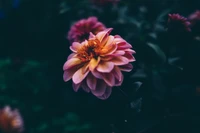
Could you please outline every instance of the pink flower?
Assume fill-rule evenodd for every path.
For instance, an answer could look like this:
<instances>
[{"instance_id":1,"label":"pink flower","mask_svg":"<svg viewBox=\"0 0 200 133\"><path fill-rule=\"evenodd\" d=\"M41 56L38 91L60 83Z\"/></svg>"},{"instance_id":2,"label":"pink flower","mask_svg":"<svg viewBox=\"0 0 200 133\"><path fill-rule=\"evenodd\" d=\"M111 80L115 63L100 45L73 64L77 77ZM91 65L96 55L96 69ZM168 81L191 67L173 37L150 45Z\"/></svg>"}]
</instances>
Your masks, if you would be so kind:
<instances>
[{"instance_id":1,"label":"pink flower","mask_svg":"<svg viewBox=\"0 0 200 133\"><path fill-rule=\"evenodd\" d=\"M200 10L197 10L197 11L191 14L188 18L193 26L194 25L198 22L199 24L200 22Z\"/></svg>"},{"instance_id":2,"label":"pink flower","mask_svg":"<svg viewBox=\"0 0 200 133\"><path fill-rule=\"evenodd\" d=\"M20 114L17 109L13 110L10 110L12 109L8 106L4 107L1 111L0 109L0 127L3 132L8 133L19 133L23 131L23 121Z\"/></svg>"},{"instance_id":3,"label":"pink flower","mask_svg":"<svg viewBox=\"0 0 200 133\"><path fill-rule=\"evenodd\" d=\"M196 40L199 40L200 36L200 10L197 10L197 11L191 14L188 18L190 20L191 24L191 28L193 32L193 36L194 35Z\"/></svg>"},{"instance_id":4,"label":"pink flower","mask_svg":"<svg viewBox=\"0 0 200 133\"><path fill-rule=\"evenodd\" d=\"M69 32L68 33L68 39L71 43L74 42L81 42L88 39L89 37L90 32L91 32L96 35L97 33L106 29L106 28L103 23L99 22L97 18L95 17L90 17L86 19L82 19L77 22L71 26L71 28Z\"/></svg>"},{"instance_id":5,"label":"pink flower","mask_svg":"<svg viewBox=\"0 0 200 133\"><path fill-rule=\"evenodd\" d=\"M168 30L173 31L180 31L178 32L187 31L191 31L190 27L190 23L187 18L184 17L178 14L169 14L168 17Z\"/></svg>"},{"instance_id":6,"label":"pink flower","mask_svg":"<svg viewBox=\"0 0 200 133\"><path fill-rule=\"evenodd\" d=\"M100 32L96 35L90 33L89 41L88 39L81 43L75 42L69 48L74 52L69 55L68 59L65 63L63 67L64 73L63 77L65 82L66 82L72 79L73 83L73 87L74 91L78 91L79 88L81 88L87 92L90 92L97 97L101 99L106 99L111 95L112 87L121 85L123 81L123 76L122 71L130 72L133 68L130 62L136 61L132 54L136 52L130 48L133 47L118 35L113 36L109 35L112 29L110 28Z\"/></svg>"}]
</instances>

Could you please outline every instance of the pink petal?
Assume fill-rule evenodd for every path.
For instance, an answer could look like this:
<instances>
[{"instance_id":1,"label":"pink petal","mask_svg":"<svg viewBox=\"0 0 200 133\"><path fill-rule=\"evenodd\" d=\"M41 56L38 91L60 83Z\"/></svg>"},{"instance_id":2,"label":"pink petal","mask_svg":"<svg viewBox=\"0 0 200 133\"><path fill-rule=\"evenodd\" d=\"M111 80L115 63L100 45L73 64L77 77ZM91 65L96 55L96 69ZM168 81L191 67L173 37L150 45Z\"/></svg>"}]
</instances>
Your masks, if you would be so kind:
<instances>
[{"instance_id":1,"label":"pink petal","mask_svg":"<svg viewBox=\"0 0 200 133\"><path fill-rule=\"evenodd\" d=\"M85 78L89 72L89 71L86 65L80 68L80 69L76 71L72 77L73 82L76 84L77 84L83 81L84 78L85 80Z\"/></svg>"},{"instance_id":2,"label":"pink petal","mask_svg":"<svg viewBox=\"0 0 200 133\"><path fill-rule=\"evenodd\" d=\"M103 73L102 76L103 76L103 80L110 86L111 86L111 87L115 85L115 78L113 74L111 73Z\"/></svg>"},{"instance_id":3,"label":"pink petal","mask_svg":"<svg viewBox=\"0 0 200 133\"><path fill-rule=\"evenodd\" d=\"M90 72L94 75L92 76L95 76L97 78L102 79L103 78L102 74L95 69L93 69L95 70Z\"/></svg>"},{"instance_id":4,"label":"pink petal","mask_svg":"<svg viewBox=\"0 0 200 133\"><path fill-rule=\"evenodd\" d=\"M82 42L81 45L86 45L84 46L88 45L88 41L86 40Z\"/></svg>"},{"instance_id":5,"label":"pink petal","mask_svg":"<svg viewBox=\"0 0 200 133\"><path fill-rule=\"evenodd\" d=\"M108 39L105 45L104 46L105 48L110 46L112 44L114 40L114 36L110 36L112 35L108 36Z\"/></svg>"},{"instance_id":6,"label":"pink petal","mask_svg":"<svg viewBox=\"0 0 200 133\"><path fill-rule=\"evenodd\" d=\"M77 54L76 53L72 53L68 56L67 60L68 60L77 56Z\"/></svg>"},{"instance_id":7,"label":"pink petal","mask_svg":"<svg viewBox=\"0 0 200 133\"><path fill-rule=\"evenodd\" d=\"M127 49L132 48L132 45L131 45L124 40L125 39L119 38L115 38L114 40L118 46L118 49Z\"/></svg>"},{"instance_id":8,"label":"pink petal","mask_svg":"<svg viewBox=\"0 0 200 133\"><path fill-rule=\"evenodd\" d=\"M130 49L125 49L124 51L134 54L136 53L134 50Z\"/></svg>"},{"instance_id":9,"label":"pink petal","mask_svg":"<svg viewBox=\"0 0 200 133\"><path fill-rule=\"evenodd\" d=\"M124 39L121 39L123 38L119 35L116 35L114 36L117 43L118 42L124 41Z\"/></svg>"},{"instance_id":10,"label":"pink petal","mask_svg":"<svg viewBox=\"0 0 200 133\"><path fill-rule=\"evenodd\" d=\"M81 85L82 89L86 92L89 93L90 91L90 89L84 81Z\"/></svg>"},{"instance_id":11,"label":"pink petal","mask_svg":"<svg viewBox=\"0 0 200 133\"><path fill-rule=\"evenodd\" d=\"M70 49L74 52L78 52L77 51L81 46L82 45L78 42L73 42L71 46L70 45Z\"/></svg>"},{"instance_id":12,"label":"pink petal","mask_svg":"<svg viewBox=\"0 0 200 133\"><path fill-rule=\"evenodd\" d=\"M135 59L134 56L130 53L126 52L124 56L130 61L128 62L132 62L136 60Z\"/></svg>"},{"instance_id":13,"label":"pink petal","mask_svg":"<svg viewBox=\"0 0 200 133\"><path fill-rule=\"evenodd\" d=\"M112 71L114 67L114 64L111 62L107 62L101 61L97 67L97 71L105 73L108 73Z\"/></svg>"},{"instance_id":14,"label":"pink petal","mask_svg":"<svg viewBox=\"0 0 200 133\"><path fill-rule=\"evenodd\" d=\"M72 83L72 86L75 92L77 92L79 90L81 83L78 84Z\"/></svg>"},{"instance_id":15,"label":"pink petal","mask_svg":"<svg viewBox=\"0 0 200 133\"><path fill-rule=\"evenodd\" d=\"M104 100L105 100L111 95L112 89L111 87L107 87L105 92L102 96L98 96L99 99Z\"/></svg>"},{"instance_id":16,"label":"pink petal","mask_svg":"<svg viewBox=\"0 0 200 133\"><path fill-rule=\"evenodd\" d=\"M121 50L118 50L116 51L111 55L116 56L120 56L125 54L125 51Z\"/></svg>"},{"instance_id":17,"label":"pink petal","mask_svg":"<svg viewBox=\"0 0 200 133\"><path fill-rule=\"evenodd\" d=\"M121 80L115 79L115 86L121 86L123 82L124 76L122 74Z\"/></svg>"},{"instance_id":18,"label":"pink petal","mask_svg":"<svg viewBox=\"0 0 200 133\"><path fill-rule=\"evenodd\" d=\"M121 56L117 56L119 57L116 57L111 60L114 64L115 65L124 65L129 63L129 60L125 57Z\"/></svg>"},{"instance_id":19,"label":"pink petal","mask_svg":"<svg viewBox=\"0 0 200 133\"><path fill-rule=\"evenodd\" d=\"M127 43L119 43L118 45L118 49L123 49L132 48L132 47L129 43L125 42Z\"/></svg>"},{"instance_id":20,"label":"pink petal","mask_svg":"<svg viewBox=\"0 0 200 133\"><path fill-rule=\"evenodd\" d=\"M97 83L97 79L91 74L88 74L86 82L87 82L87 85L91 90L95 90L96 88Z\"/></svg>"},{"instance_id":21,"label":"pink petal","mask_svg":"<svg viewBox=\"0 0 200 133\"><path fill-rule=\"evenodd\" d=\"M115 43L111 43L105 47L101 50L101 55L109 55L113 53L117 50L117 45Z\"/></svg>"},{"instance_id":22,"label":"pink petal","mask_svg":"<svg viewBox=\"0 0 200 133\"><path fill-rule=\"evenodd\" d=\"M107 39L109 35L109 34L112 30L112 28L109 28L105 30L100 32L96 35L97 39L103 44L105 44L105 42Z\"/></svg>"},{"instance_id":23,"label":"pink petal","mask_svg":"<svg viewBox=\"0 0 200 133\"><path fill-rule=\"evenodd\" d=\"M78 58L72 58L67 61L65 63L63 67L63 70L66 70L73 67L82 63L82 61Z\"/></svg>"},{"instance_id":24,"label":"pink petal","mask_svg":"<svg viewBox=\"0 0 200 133\"><path fill-rule=\"evenodd\" d=\"M112 72L115 77L118 81L121 81L123 76L121 71L117 65Z\"/></svg>"},{"instance_id":25,"label":"pink petal","mask_svg":"<svg viewBox=\"0 0 200 133\"><path fill-rule=\"evenodd\" d=\"M113 59L114 56L112 55L108 55L110 56L101 56L101 60L105 61L109 61L109 60Z\"/></svg>"},{"instance_id":26,"label":"pink petal","mask_svg":"<svg viewBox=\"0 0 200 133\"><path fill-rule=\"evenodd\" d=\"M118 69L120 68L116 66L112 72L115 77L115 86L121 86L121 85L123 81L123 75L120 69Z\"/></svg>"},{"instance_id":27,"label":"pink petal","mask_svg":"<svg viewBox=\"0 0 200 133\"><path fill-rule=\"evenodd\" d=\"M97 22L97 17L93 16L90 17L86 20L89 22Z\"/></svg>"},{"instance_id":28,"label":"pink petal","mask_svg":"<svg viewBox=\"0 0 200 133\"><path fill-rule=\"evenodd\" d=\"M95 90L91 90L92 93L96 96L101 96L105 93L107 85L106 84L103 80L98 80L97 83L96 89Z\"/></svg>"},{"instance_id":29,"label":"pink petal","mask_svg":"<svg viewBox=\"0 0 200 133\"><path fill-rule=\"evenodd\" d=\"M97 60L94 58L91 59L89 63L89 70L92 71L97 67L100 61L100 57L99 56Z\"/></svg>"},{"instance_id":30,"label":"pink petal","mask_svg":"<svg viewBox=\"0 0 200 133\"><path fill-rule=\"evenodd\" d=\"M128 63L130 64L124 65L119 67L121 71L123 71L130 72L133 68L132 64Z\"/></svg>"},{"instance_id":31,"label":"pink petal","mask_svg":"<svg viewBox=\"0 0 200 133\"><path fill-rule=\"evenodd\" d=\"M76 68L72 68L74 69L69 69L64 71L63 78L65 82L69 81L72 77L73 75L77 70Z\"/></svg>"},{"instance_id":32,"label":"pink petal","mask_svg":"<svg viewBox=\"0 0 200 133\"><path fill-rule=\"evenodd\" d=\"M125 45L127 42L122 38L120 36L116 38L116 36L113 37L115 37L114 41L117 45L122 46L120 45Z\"/></svg>"},{"instance_id":33,"label":"pink petal","mask_svg":"<svg viewBox=\"0 0 200 133\"><path fill-rule=\"evenodd\" d=\"M90 38L94 38L95 36L91 31L89 37Z\"/></svg>"}]
</instances>

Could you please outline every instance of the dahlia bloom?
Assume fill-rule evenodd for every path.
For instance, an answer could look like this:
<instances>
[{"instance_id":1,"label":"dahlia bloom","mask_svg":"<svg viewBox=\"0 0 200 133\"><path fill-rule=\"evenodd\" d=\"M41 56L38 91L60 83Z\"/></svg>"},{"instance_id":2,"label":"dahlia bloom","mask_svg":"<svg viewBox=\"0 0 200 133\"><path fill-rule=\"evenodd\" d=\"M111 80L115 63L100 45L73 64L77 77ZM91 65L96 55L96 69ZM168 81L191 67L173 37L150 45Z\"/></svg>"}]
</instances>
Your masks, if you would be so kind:
<instances>
[{"instance_id":1,"label":"dahlia bloom","mask_svg":"<svg viewBox=\"0 0 200 133\"><path fill-rule=\"evenodd\" d=\"M112 87L121 85L123 81L123 76L122 71L130 72L133 68L130 62L136 61L132 54L136 52L130 48L133 47L118 35L113 36L109 35L112 29L110 28L100 32L96 35L90 33L89 39L81 43L75 41L70 48L73 53L69 55L69 56L63 67L64 73L63 77L65 82L69 81L72 77L74 91L78 91L79 88L81 88L87 92L90 92L97 97L101 99L106 99L111 95Z\"/></svg>"},{"instance_id":2,"label":"dahlia bloom","mask_svg":"<svg viewBox=\"0 0 200 133\"><path fill-rule=\"evenodd\" d=\"M83 41L88 39L89 37L90 32L91 32L96 35L97 33L106 29L106 28L103 23L99 22L97 18L95 17L90 17L86 19L82 19L78 21L74 24L71 27L69 32L68 33L68 39L71 43L74 42L83 42Z\"/></svg>"},{"instance_id":3,"label":"dahlia bloom","mask_svg":"<svg viewBox=\"0 0 200 133\"><path fill-rule=\"evenodd\" d=\"M23 121L20 114L17 109L13 110L10 110L12 109L8 106L4 107L4 108L0 110L0 128L3 132L8 133L19 133L23 131Z\"/></svg>"},{"instance_id":4,"label":"dahlia bloom","mask_svg":"<svg viewBox=\"0 0 200 133\"><path fill-rule=\"evenodd\" d=\"M191 31L190 27L190 23L187 18L184 17L178 14L169 14L168 17L168 30L173 31L178 31L182 32L183 31Z\"/></svg>"}]
</instances>

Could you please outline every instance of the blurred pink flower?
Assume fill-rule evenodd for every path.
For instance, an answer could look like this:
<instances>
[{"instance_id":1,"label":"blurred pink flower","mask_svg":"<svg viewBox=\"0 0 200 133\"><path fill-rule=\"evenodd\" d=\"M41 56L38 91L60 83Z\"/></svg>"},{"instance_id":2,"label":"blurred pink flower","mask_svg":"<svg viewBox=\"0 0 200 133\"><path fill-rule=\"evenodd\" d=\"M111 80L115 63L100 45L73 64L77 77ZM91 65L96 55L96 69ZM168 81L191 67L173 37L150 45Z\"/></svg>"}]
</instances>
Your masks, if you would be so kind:
<instances>
[{"instance_id":1,"label":"blurred pink flower","mask_svg":"<svg viewBox=\"0 0 200 133\"><path fill-rule=\"evenodd\" d=\"M10 110L12 109L8 106L4 107L4 108L0 110L0 128L3 132L8 133L21 133L23 130L23 121L20 114L17 109L13 110Z\"/></svg>"},{"instance_id":2,"label":"blurred pink flower","mask_svg":"<svg viewBox=\"0 0 200 133\"><path fill-rule=\"evenodd\" d=\"M96 35L97 33L106 29L106 28L103 23L99 22L97 18L95 17L90 17L86 19L82 19L78 21L74 24L71 27L70 31L68 33L68 39L71 43L74 42L83 42L83 41L88 39L89 37L90 32L91 32Z\"/></svg>"},{"instance_id":3,"label":"blurred pink flower","mask_svg":"<svg viewBox=\"0 0 200 133\"><path fill-rule=\"evenodd\" d=\"M75 42L69 47L73 52L68 58L63 67L64 73L63 77L65 82L69 81L72 77L74 91L78 91L80 87L87 92L90 92L97 97L101 99L106 99L111 95L112 87L121 85L123 81L123 76L122 71L130 72L133 68L130 62L136 61L132 54L136 52L130 48L133 47L118 35L113 36L109 35L112 29L110 28L100 32L96 35L90 33L89 41L88 39L81 43Z\"/></svg>"},{"instance_id":4,"label":"blurred pink flower","mask_svg":"<svg viewBox=\"0 0 200 133\"><path fill-rule=\"evenodd\" d=\"M191 28L193 32L192 32L194 36L194 37L196 40L200 40L199 37L200 39L200 10L197 10L197 11L191 14L188 18L190 20L191 24Z\"/></svg>"},{"instance_id":5,"label":"blurred pink flower","mask_svg":"<svg viewBox=\"0 0 200 133\"><path fill-rule=\"evenodd\" d=\"M188 18L193 26L194 25L198 22L200 23L200 10L197 10L197 11L191 14Z\"/></svg>"},{"instance_id":6,"label":"blurred pink flower","mask_svg":"<svg viewBox=\"0 0 200 133\"><path fill-rule=\"evenodd\" d=\"M108 4L115 4L119 2L121 0L90 0L92 3L98 6L102 6Z\"/></svg>"},{"instance_id":7,"label":"blurred pink flower","mask_svg":"<svg viewBox=\"0 0 200 133\"><path fill-rule=\"evenodd\" d=\"M182 31L180 32L185 31L191 31L190 27L190 23L187 18L184 17L178 14L169 14L168 17L168 30L175 31Z\"/></svg>"}]
</instances>

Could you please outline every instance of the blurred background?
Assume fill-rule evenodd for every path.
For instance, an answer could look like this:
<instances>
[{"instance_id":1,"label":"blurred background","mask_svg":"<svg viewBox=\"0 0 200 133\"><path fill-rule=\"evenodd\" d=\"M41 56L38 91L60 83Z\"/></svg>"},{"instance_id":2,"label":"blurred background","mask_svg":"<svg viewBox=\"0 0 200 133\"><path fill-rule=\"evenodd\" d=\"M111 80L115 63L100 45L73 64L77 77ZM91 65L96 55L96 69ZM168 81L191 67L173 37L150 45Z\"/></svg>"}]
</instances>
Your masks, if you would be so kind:
<instances>
[{"instance_id":1,"label":"blurred background","mask_svg":"<svg viewBox=\"0 0 200 133\"><path fill-rule=\"evenodd\" d=\"M181 23L170 23L168 20L168 14L177 13L187 18L200 8L200 1L196 0L121 0L117 2L110 0L21 0L0 0L0 107L2 108L7 105L14 109L18 108L24 121L24 133L178 133L184 132L195 133L200 132L200 86L199 82L200 66L200 15L197 17L198 23L192 27L190 33L181 29ZM72 24L78 20L90 17L95 15L105 26L114 28L111 34L117 34L121 36L131 44L136 52L134 65L134 69L128 73L124 73L125 77L124 81L120 89L113 87L113 92L110 98L106 100L101 100L92 95L81 90L76 93L73 91L71 81L67 82L63 82L63 65L70 53L69 46L71 45L67 38L67 34Z\"/></svg>"}]
</instances>

